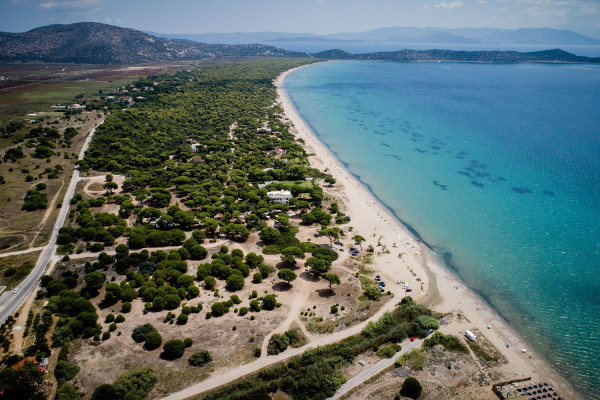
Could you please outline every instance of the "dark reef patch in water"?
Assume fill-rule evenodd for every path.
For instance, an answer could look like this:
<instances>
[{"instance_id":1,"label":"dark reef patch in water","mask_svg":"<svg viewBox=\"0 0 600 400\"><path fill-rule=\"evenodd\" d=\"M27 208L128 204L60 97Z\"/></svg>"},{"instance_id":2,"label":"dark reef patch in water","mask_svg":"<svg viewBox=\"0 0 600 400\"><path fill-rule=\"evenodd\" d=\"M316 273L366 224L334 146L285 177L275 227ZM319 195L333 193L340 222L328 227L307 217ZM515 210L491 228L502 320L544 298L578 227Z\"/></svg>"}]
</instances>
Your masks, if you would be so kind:
<instances>
[{"instance_id":1,"label":"dark reef patch in water","mask_svg":"<svg viewBox=\"0 0 600 400\"><path fill-rule=\"evenodd\" d=\"M502 177L503 176L498 176L497 179L499 181L506 181L506 178Z\"/></svg>"},{"instance_id":2,"label":"dark reef patch in water","mask_svg":"<svg viewBox=\"0 0 600 400\"><path fill-rule=\"evenodd\" d=\"M550 196L554 196L556 194L553 191L549 190L543 190L542 193Z\"/></svg>"},{"instance_id":3,"label":"dark reef patch in water","mask_svg":"<svg viewBox=\"0 0 600 400\"><path fill-rule=\"evenodd\" d=\"M474 180L472 180L471 183L472 184L475 186L479 187L480 188L484 188L484 184Z\"/></svg>"},{"instance_id":4,"label":"dark reef patch in water","mask_svg":"<svg viewBox=\"0 0 600 400\"><path fill-rule=\"evenodd\" d=\"M473 177L472 176L469 172L465 171L458 171L459 174L469 177Z\"/></svg>"},{"instance_id":5,"label":"dark reef patch in water","mask_svg":"<svg viewBox=\"0 0 600 400\"><path fill-rule=\"evenodd\" d=\"M380 143L380 145L385 147L389 148L392 146L386 143Z\"/></svg>"},{"instance_id":6,"label":"dark reef patch in water","mask_svg":"<svg viewBox=\"0 0 600 400\"><path fill-rule=\"evenodd\" d=\"M526 187L514 187L511 189L515 192L520 194L533 193L533 192L530 188Z\"/></svg>"},{"instance_id":7,"label":"dark reef patch in water","mask_svg":"<svg viewBox=\"0 0 600 400\"><path fill-rule=\"evenodd\" d=\"M427 153L427 151L425 150L423 150L419 148L415 148L415 150L421 153Z\"/></svg>"},{"instance_id":8,"label":"dark reef patch in water","mask_svg":"<svg viewBox=\"0 0 600 400\"><path fill-rule=\"evenodd\" d=\"M446 251L442 253L442 256L444 263L448 268L456 273L460 272L459 271L458 265L455 264L452 259L453 256L451 252Z\"/></svg>"}]
</instances>

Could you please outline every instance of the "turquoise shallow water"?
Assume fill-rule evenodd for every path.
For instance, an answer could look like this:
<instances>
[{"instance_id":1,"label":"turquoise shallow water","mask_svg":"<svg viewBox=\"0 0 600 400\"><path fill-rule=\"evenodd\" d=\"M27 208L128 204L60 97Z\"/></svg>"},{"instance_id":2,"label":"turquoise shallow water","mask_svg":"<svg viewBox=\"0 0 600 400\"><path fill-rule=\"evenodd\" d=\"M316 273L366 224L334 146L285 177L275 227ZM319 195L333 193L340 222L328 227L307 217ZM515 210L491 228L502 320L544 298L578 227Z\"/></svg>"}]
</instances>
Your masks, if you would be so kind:
<instances>
[{"instance_id":1,"label":"turquoise shallow water","mask_svg":"<svg viewBox=\"0 0 600 400\"><path fill-rule=\"evenodd\" d=\"M587 398L600 400L600 272L600 66L583 65L518 64L514 65L482 64L355 62L337 62L313 65L290 73L283 86L300 113L330 150L393 211L400 220L411 226L433 249L442 262L494 307L523 337Z\"/></svg>"}]
</instances>

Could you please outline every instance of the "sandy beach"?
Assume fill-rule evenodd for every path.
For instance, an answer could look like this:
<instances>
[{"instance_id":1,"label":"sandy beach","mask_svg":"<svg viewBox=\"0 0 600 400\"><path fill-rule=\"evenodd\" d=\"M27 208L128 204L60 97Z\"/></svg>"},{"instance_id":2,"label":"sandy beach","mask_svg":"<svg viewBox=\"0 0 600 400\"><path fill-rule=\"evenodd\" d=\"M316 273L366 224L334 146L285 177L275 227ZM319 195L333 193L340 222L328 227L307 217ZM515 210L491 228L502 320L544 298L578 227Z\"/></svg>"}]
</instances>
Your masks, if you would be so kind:
<instances>
[{"instance_id":1,"label":"sandy beach","mask_svg":"<svg viewBox=\"0 0 600 400\"><path fill-rule=\"evenodd\" d=\"M453 315L439 328L442 332L462 337L467 329L488 340L508 361L494 368L496 373L492 383L530 377L532 382L547 382L555 387L564 399L581 399L572 386L567 382L512 329L484 301L438 263L433 253L410 233L372 194L362 183L349 173L309 128L297 112L283 89L283 82L292 69L279 76L275 83L286 116L292 124L291 132L305 141L305 152L315 155L308 158L312 166L330 174L338 181L330 188L324 187L325 193L337 199L341 207L352 218L348 226L354 227L352 234L361 234L366 240L362 248L373 245L376 254L370 267L379 273L394 293L404 294L398 282L406 282L413 290L410 294L416 301L440 313ZM490 399L498 398L491 392L491 384L485 389L478 387L477 398Z\"/></svg>"}]
</instances>

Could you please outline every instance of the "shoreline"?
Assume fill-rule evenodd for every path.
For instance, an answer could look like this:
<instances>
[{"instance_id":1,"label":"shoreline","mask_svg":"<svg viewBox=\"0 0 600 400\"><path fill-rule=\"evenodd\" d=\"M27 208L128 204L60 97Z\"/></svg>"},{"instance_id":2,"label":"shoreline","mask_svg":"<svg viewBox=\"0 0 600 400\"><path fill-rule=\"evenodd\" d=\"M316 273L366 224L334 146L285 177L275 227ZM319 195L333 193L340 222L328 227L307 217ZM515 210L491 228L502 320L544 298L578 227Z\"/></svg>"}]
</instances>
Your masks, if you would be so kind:
<instances>
[{"instance_id":1,"label":"shoreline","mask_svg":"<svg viewBox=\"0 0 600 400\"><path fill-rule=\"evenodd\" d=\"M411 294L416 301L442 314L453 313L462 316L459 321L454 321L439 328L442 332L462 337L465 330L476 329L506 358L507 363L494 367L505 380L531 377L532 382L549 382L555 386L563 398L582 399L572 386L549 363L530 347L486 301L436 260L431 246L422 239L416 230L396 216L395 212L373 193L369 185L360 181L360 177L349 172L344 164L335 156L335 152L324 143L301 115L285 91L283 83L287 75L303 66L284 71L274 82L286 118L292 123L291 132L306 142L302 145L308 153L315 153L309 160L311 166L330 173L337 180L333 188L324 188L327 194L336 197L342 209L352 218L349 224L355 228L353 232L366 238L364 245L372 244L376 250L372 266L382 274L395 288L397 280L407 282L415 290ZM488 393L490 398L495 398L490 385L504 379L496 379L490 383ZM506 341L510 343L510 347L505 346ZM361 210L359 215L355 210Z\"/></svg>"}]
</instances>

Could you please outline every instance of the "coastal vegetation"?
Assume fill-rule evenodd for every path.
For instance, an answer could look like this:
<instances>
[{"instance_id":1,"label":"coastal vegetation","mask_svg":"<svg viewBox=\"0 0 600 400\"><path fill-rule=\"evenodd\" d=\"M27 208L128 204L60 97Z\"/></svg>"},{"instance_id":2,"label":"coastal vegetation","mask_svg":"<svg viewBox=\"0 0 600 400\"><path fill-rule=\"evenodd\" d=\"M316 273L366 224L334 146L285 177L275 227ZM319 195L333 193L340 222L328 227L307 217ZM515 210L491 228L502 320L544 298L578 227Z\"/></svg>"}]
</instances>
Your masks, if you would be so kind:
<instances>
[{"instance_id":1,"label":"coastal vegetation","mask_svg":"<svg viewBox=\"0 0 600 400\"><path fill-rule=\"evenodd\" d=\"M430 315L430 311L416 304L410 297L406 297L394 311L383 315L378 321L369 323L358 336L349 337L337 343L307 350L300 356L293 357L288 361L268 367L251 376L216 390L211 393L195 398L203 400L249 398L269 398L269 394L280 390L295 399L324 399L332 396L345 380L341 368L353 362L356 356L374 347L389 343L398 343L408 336L415 335L419 337L425 337L427 333L415 321L421 315ZM286 341L284 337L288 336L287 332L272 341L272 351L283 346Z\"/></svg>"},{"instance_id":2,"label":"coastal vegetation","mask_svg":"<svg viewBox=\"0 0 600 400\"><path fill-rule=\"evenodd\" d=\"M53 366L57 384L57 398L80 398L79 390L94 399L121 397L142 399L151 392L160 396L177 389L181 383L204 379L215 366L234 363L246 363L255 358L277 355L310 342L309 334L322 334L363 321L378 309L382 295L365 267L373 256L344 258L345 266L359 267L358 276L339 267L341 253L334 247L352 232L342 206L325 195L322 185L336 184L327 174L309 166L308 155L292 134L277 105L272 80L283 70L312 61L305 59L280 59L229 63L165 75L148 76L128 86L144 98L122 109L99 100L93 105L107 114L83 159L77 163L81 173L93 179L72 197L67 221L58 233L59 252L65 256L50 276L43 276L37 299L46 306L27 325L34 337L27 340L23 355L42 359L59 351L59 361ZM205 398L236 398L249 395L266 397L279 390L296 399L323 398L332 395L346 379L343 370L359 355L376 349L377 357L392 357L401 347L397 344L407 337L427 337L427 329L439 327L432 313L406 296L394 311L385 313L378 321L368 323L360 334L331 345L310 349L282 364L276 364L222 390L209 394ZM318 306L302 310L298 319L285 332L267 337L260 329L290 309L284 293L309 285L321 300ZM292 197L286 205L275 201L268 195L271 190L289 190ZM88 369L90 356L103 365L110 375L102 376ZM229 348L223 355L211 347L220 336ZM167 373L175 365L186 372L175 378ZM361 246L366 239L353 231L353 239ZM65 128L62 139L75 133ZM48 189L35 182L38 193ZM136 350L143 355L143 361L132 355ZM445 338L444 344L452 349L453 341ZM119 353L131 348L131 357ZM263 338L263 348L254 341Z\"/></svg>"}]
</instances>

